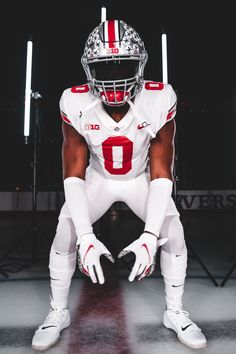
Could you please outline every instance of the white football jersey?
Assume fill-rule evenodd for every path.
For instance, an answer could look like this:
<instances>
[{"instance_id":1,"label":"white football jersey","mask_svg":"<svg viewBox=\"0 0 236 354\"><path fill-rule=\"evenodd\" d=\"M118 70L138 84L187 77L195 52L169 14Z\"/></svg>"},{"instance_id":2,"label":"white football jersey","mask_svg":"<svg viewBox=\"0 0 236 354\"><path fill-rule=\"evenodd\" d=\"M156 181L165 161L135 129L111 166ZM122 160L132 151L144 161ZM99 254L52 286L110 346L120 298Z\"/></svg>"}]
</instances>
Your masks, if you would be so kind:
<instances>
[{"instance_id":1,"label":"white football jersey","mask_svg":"<svg viewBox=\"0 0 236 354\"><path fill-rule=\"evenodd\" d=\"M67 123L73 126L86 140L90 153L90 165L100 173L106 177L112 179L132 179L142 173L148 168L149 156L148 156L150 141L164 125L167 122L174 118L176 111L176 104L177 100L176 95L171 85L155 82L145 81L142 89L136 96L133 104L123 118L117 123L107 114L103 107L103 103L91 94L87 84L66 89L63 93L60 100L60 108L62 119Z\"/></svg>"}]
</instances>

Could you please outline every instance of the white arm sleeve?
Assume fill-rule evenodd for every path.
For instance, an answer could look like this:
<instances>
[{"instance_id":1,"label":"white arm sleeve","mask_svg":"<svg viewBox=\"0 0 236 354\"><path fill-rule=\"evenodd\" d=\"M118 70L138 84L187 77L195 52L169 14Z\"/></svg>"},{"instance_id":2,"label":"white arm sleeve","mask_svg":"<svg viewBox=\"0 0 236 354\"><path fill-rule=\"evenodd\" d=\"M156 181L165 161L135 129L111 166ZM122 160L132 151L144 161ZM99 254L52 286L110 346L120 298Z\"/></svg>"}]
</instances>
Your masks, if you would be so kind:
<instances>
[{"instance_id":1,"label":"white arm sleeve","mask_svg":"<svg viewBox=\"0 0 236 354\"><path fill-rule=\"evenodd\" d=\"M76 232L78 239L78 244L79 244L81 237L86 234L93 233L93 230L90 219L89 212L88 200L85 188L85 181L77 177L69 177L64 180L64 185L65 199L73 222L75 227Z\"/></svg>"},{"instance_id":2,"label":"white arm sleeve","mask_svg":"<svg viewBox=\"0 0 236 354\"><path fill-rule=\"evenodd\" d=\"M144 232L148 232L152 233L158 237L159 237L161 228L167 211L168 205L170 201L172 192L173 182L167 178L158 178L151 181L150 184L147 202L146 220L145 225Z\"/></svg>"}]
</instances>

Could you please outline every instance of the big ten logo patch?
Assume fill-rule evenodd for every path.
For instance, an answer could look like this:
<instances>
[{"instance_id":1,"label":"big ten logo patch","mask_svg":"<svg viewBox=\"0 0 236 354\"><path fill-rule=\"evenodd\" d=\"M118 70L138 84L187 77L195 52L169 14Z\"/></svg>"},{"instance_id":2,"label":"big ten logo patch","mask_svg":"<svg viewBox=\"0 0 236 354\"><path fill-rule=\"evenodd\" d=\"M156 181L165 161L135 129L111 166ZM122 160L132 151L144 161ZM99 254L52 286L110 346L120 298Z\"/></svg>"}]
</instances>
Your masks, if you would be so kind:
<instances>
[{"instance_id":1,"label":"big ten logo patch","mask_svg":"<svg viewBox=\"0 0 236 354\"><path fill-rule=\"evenodd\" d=\"M85 124L85 130L100 130L100 125L98 124Z\"/></svg>"},{"instance_id":2,"label":"big ten logo patch","mask_svg":"<svg viewBox=\"0 0 236 354\"><path fill-rule=\"evenodd\" d=\"M119 48L107 48L106 51L107 54L118 54L119 52Z\"/></svg>"}]
</instances>

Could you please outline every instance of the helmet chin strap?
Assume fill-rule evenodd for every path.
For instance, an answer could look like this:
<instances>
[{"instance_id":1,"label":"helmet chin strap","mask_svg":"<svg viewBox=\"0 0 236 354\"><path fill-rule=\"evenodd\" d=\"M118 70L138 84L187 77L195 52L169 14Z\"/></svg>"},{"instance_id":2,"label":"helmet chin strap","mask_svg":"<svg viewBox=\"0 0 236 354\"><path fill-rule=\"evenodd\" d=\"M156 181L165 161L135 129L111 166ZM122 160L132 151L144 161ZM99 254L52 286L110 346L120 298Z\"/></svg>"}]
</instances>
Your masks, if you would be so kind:
<instances>
[{"instance_id":1,"label":"helmet chin strap","mask_svg":"<svg viewBox=\"0 0 236 354\"><path fill-rule=\"evenodd\" d=\"M138 112L136 108L131 100L128 100L127 102L130 106L133 111L134 114L136 119L140 124L144 123L142 119L140 117ZM157 137L156 136L156 135L153 131L149 125L148 124L145 128L149 133L152 137L153 138Z\"/></svg>"}]
</instances>

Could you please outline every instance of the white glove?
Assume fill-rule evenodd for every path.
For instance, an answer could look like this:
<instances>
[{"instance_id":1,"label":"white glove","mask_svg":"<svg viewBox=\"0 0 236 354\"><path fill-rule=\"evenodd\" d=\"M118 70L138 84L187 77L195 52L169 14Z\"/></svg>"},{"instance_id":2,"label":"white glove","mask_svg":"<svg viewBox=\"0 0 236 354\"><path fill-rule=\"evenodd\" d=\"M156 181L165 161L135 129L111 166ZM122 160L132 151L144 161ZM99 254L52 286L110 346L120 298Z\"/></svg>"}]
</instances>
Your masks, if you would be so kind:
<instances>
[{"instance_id":1,"label":"white glove","mask_svg":"<svg viewBox=\"0 0 236 354\"><path fill-rule=\"evenodd\" d=\"M167 242L168 238L159 239L155 236L149 233L144 232L139 238L126 247L119 253L118 258L120 258L130 252L132 252L135 254L136 258L135 262L128 279L131 283L137 276L138 281L145 277L150 276L153 272L155 268L156 259L156 255L158 248Z\"/></svg>"},{"instance_id":2,"label":"white glove","mask_svg":"<svg viewBox=\"0 0 236 354\"><path fill-rule=\"evenodd\" d=\"M101 241L99 241L93 233L83 235L80 239L78 250L78 265L81 272L86 275L90 277L93 283L97 283L97 280L101 284L105 282L103 271L100 262L100 256L103 255L107 257L110 261L114 263L114 260L111 254Z\"/></svg>"}]
</instances>

